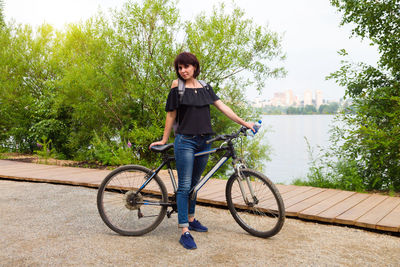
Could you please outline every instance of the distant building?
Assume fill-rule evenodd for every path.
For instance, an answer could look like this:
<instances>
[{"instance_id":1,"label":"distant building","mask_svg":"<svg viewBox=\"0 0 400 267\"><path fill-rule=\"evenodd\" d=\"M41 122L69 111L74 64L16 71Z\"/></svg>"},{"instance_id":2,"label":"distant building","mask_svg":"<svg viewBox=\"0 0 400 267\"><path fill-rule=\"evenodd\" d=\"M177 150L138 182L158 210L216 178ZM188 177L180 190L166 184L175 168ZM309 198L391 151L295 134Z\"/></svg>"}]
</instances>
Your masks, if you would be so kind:
<instances>
[{"instance_id":1,"label":"distant building","mask_svg":"<svg viewBox=\"0 0 400 267\"><path fill-rule=\"evenodd\" d=\"M322 91L320 90L316 90L315 100L316 104L316 105L317 111L322 104L323 104Z\"/></svg>"},{"instance_id":2,"label":"distant building","mask_svg":"<svg viewBox=\"0 0 400 267\"><path fill-rule=\"evenodd\" d=\"M256 97L258 98L255 98L253 102L253 106L256 107L261 108L267 105L268 105L267 101L260 98L261 97Z\"/></svg>"},{"instance_id":3,"label":"distant building","mask_svg":"<svg viewBox=\"0 0 400 267\"><path fill-rule=\"evenodd\" d=\"M294 95L293 90L290 89L283 92L274 92L273 97L267 101L260 98L256 98L256 99L252 101L252 105L256 107L274 106L275 107L289 107L291 106L298 107L310 105L315 106L317 111L321 105L330 103L331 102L338 102L330 100L323 99L323 94L322 90L315 90L315 98L313 98L313 91L309 90L304 91L304 96L302 99L296 95Z\"/></svg>"},{"instance_id":4,"label":"distant building","mask_svg":"<svg viewBox=\"0 0 400 267\"><path fill-rule=\"evenodd\" d=\"M286 94L284 93L277 92L273 94L275 95L274 96L272 100L271 101L272 106L286 106Z\"/></svg>"},{"instance_id":5,"label":"distant building","mask_svg":"<svg viewBox=\"0 0 400 267\"><path fill-rule=\"evenodd\" d=\"M298 96L294 96L294 101L293 105L296 106L300 106L301 104L301 102Z\"/></svg>"},{"instance_id":6,"label":"distant building","mask_svg":"<svg viewBox=\"0 0 400 267\"><path fill-rule=\"evenodd\" d=\"M288 90L285 92L286 104L285 102L286 106L292 106L294 103L294 97L293 92L292 90Z\"/></svg>"},{"instance_id":7,"label":"distant building","mask_svg":"<svg viewBox=\"0 0 400 267\"><path fill-rule=\"evenodd\" d=\"M311 105L313 105L313 101L312 94L311 90L306 90L304 93L304 106Z\"/></svg>"}]
</instances>

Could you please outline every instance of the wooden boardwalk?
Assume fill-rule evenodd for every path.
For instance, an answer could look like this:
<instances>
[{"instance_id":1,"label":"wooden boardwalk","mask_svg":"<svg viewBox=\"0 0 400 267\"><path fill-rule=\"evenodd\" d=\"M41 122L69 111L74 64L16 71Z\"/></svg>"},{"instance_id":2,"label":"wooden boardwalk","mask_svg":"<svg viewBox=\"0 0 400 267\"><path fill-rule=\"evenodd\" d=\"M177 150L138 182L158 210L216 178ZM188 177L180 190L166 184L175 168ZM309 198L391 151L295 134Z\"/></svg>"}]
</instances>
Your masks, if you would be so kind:
<instances>
[{"instance_id":1,"label":"wooden boardwalk","mask_svg":"<svg viewBox=\"0 0 400 267\"><path fill-rule=\"evenodd\" d=\"M287 216L296 217L304 219L347 225L352 225L372 229L376 229L391 232L400 232L400 197L393 197L376 194L367 194L331 189L327 189L303 186L283 185L277 185L285 204L286 212ZM93 187L97 188L103 179L110 171L106 170L102 170L79 168L16 162L7 160L0 160L0 178L7 179L65 184ZM199 191L198 198L198 202L226 206L225 195L225 180L212 179ZM172 185L166 171L161 171L160 176L167 187L169 193L172 193Z\"/></svg>"}]
</instances>

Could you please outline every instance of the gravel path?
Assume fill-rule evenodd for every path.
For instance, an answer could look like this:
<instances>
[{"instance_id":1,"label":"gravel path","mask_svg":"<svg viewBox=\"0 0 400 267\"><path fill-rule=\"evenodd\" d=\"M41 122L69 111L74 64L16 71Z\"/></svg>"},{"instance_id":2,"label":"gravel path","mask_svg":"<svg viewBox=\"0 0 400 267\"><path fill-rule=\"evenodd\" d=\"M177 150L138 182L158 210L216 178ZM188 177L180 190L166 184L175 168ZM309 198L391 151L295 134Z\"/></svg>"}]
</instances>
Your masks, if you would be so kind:
<instances>
[{"instance_id":1,"label":"gravel path","mask_svg":"<svg viewBox=\"0 0 400 267\"><path fill-rule=\"evenodd\" d=\"M358 229L319 224L291 219L287 219L281 233L269 239L261 239L249 235L236 224L227 210L199 206L197 210L197 217L211 230L207 233L193 233L199 249L191 251L184 250L178 242L179 234L176 214L170 219L166 218L156 230L144 236L138 237L126 237L115 234L105 226L98 214L96 206L96 190L87 188L47 184L19 182L0 180L0 266L121 266L126 265L137 266L285 266L400 266L400 237L370 232Z\"/></svg>"}]
</instances>

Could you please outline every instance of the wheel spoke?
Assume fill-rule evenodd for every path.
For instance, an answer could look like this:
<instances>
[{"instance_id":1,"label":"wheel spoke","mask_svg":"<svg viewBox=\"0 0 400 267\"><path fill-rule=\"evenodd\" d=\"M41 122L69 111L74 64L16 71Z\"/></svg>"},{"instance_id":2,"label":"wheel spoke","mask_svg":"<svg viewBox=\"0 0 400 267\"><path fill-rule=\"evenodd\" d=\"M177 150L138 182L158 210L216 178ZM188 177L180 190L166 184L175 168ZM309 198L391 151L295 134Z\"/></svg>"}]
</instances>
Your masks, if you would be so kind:
<instances>
[{"instance_id":1,"label":"wheel spoke","mask_svg":"<svg viewBox=\"0 0 400 267\"><path fill-rule=\"evenodd\" d=\"M284 222L284 207L283 202L279 193L275 186L270 182L268 178L257 172L250 170L243 170L242 176L244 178L241 182L244 195L250 203L245 204L243 195L239 185L239 178L235 176L230 179L227 184L227 198L228 206L232 215L242 228L254 235L262 237L269 237L279 232ZM250 185L253 189L254 195L252 195L245 177L250 178ZM253 198L255 195L256 201Z\"/></svg>"},{"instance_id":2,"label":"wheel spoke","mask_svg":"<svg viewBox=\"0 0 400 267\"><path fill-rule=\"evenodd\" d=\"M149 170L140 166L125 166L116 170L106 177L99 189L98 196L98 208L103 221L113 230L124 235L140 235L150 231L156 227L162 220L166 213L166 206L159 204L168 202L167 193L165 187L157 175L152 179L143 191L136 193L138 188L142 185Z\"/></svg>"}]
</instances>

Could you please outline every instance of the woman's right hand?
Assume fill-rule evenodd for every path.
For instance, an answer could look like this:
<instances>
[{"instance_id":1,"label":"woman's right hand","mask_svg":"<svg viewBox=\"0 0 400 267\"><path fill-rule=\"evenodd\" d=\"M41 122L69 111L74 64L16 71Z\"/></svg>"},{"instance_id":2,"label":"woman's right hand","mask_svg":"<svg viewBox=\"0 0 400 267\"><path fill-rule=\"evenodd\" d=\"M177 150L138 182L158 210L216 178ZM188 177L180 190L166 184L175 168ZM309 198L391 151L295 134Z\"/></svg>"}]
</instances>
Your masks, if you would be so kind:
<instances>
[{"instance_id":1,"label":"woman's right hand","mask_svg":"<svg viewBox=\"0 0 400 267\"><path fill-rule=\"evenodd\" d=\"M166 142L160 141L156 141L158 142L154 142L150 144L149 149L153 146L164 145L165 145Z\"/></svg>"},{"instance_id":2,"label":"woman's right hand","mask_svg":"<svg viewBox=\"0 0 400 267\"><path fill-rule=\"evenodd\" d=\"M255 130L254 127L255 123L253 122L245 122L243 126L247 127L246 128L251 130L251 132L252 130L254 134Z\"/></svg>"}]
</instances>

